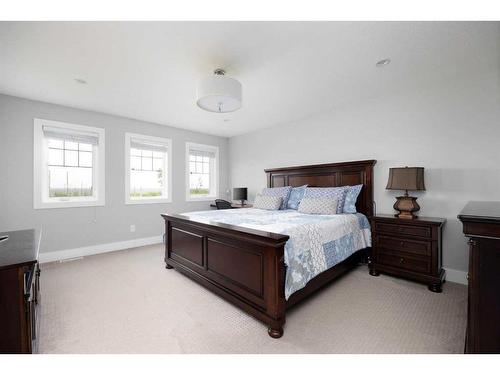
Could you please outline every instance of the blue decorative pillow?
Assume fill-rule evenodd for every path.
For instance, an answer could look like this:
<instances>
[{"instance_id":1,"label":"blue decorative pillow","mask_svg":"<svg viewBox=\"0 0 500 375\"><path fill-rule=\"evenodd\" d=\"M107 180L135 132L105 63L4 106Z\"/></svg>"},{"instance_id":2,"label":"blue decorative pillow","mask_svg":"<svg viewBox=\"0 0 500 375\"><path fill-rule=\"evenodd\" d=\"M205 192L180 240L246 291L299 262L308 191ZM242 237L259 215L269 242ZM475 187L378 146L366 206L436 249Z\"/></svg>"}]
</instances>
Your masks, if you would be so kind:
<instances>
[{"instance_id":1,"label":"blue decorative pillow","mask_svg":"<svg viewBox=\"0 0 500 375\"><path fill-rule=\"evenodd\" d=\"M305 191L304 198L326 198L337 199L338 204L337 207L337 214L343 213L343 209L345 200L346 192L348 188L346 185L342 187L332 187L324 188L314 187L316 188L307 187Z\"/></svg>"},{"instance_id":2,"label":"blue decorative pillow","mask_svg":"<svg viewBox=\"0 0 500 375\"><path fill-rule=\"evenodd\" d=\"M287 187L268 188L264 188L262 192L263 197L264 196L268 196L281 197L282 201L280 209L282 210L286 208L292 187L290 186L285 186Z\"/></svg>"},{"instance_id":3,"label":"blue decorative pillow","mask_svg":"<svg viewBox=\"0 0 500 375\"><path fill-rule=\"evenodd\" d=\"M288 209L298 209L300 203L304 195L307 185L302 185L304 186L296 187L292 188L288 201L287 206Z\"/></svg>"},{"instance_id":4,"label":"blue decorative pillow","mask_svg":"<svg viewBox=\"0 0 500 375\"><path fill-rule=\"evenodd\" d=\"M358 197L363 186L361 183L360 185L350 186L348 188L346 194L343 210L344 213L355 213L357 212L355 204L356 204L357 198Z\"/></svg>"}]
</instances>

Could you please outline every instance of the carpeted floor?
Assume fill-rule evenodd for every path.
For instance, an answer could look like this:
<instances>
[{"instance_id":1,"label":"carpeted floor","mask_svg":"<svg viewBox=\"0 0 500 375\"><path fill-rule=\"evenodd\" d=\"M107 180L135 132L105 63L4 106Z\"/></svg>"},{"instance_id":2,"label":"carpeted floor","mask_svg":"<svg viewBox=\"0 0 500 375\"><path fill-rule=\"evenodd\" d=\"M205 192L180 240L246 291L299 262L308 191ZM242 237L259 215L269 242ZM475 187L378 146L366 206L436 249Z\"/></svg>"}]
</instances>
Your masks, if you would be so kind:
<instances>
[{"instance_id":1,"label":"carpeted floor","mask_svg":"<svg viewBox=\"0 0 500 375\"><path fill-rule=\"evenodd\" d=\"M42 300L40 338L40 352L45 353L458 353L463 352L465 330L467 289L464 285L446 282L441 294L432 293L423 285L387 276L371 277L365 266L360 266L288 312L284 336L278 340L270 338L264 325L174 270L164 269L162 245L155 245L89 257L76 261L42 265Z\"/></svg>"}]
</instances>

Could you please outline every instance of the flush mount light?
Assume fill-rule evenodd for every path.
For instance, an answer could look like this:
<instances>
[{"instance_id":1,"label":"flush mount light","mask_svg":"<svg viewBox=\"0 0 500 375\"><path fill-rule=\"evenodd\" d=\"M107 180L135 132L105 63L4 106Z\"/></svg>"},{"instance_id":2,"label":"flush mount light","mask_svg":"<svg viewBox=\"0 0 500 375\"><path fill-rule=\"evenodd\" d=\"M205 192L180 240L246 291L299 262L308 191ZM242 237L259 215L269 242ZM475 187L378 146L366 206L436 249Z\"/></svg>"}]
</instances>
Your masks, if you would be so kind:
<instances>
[{"instance_id":1,"label":"flush mount light","mask_svg":"<svg viewBox=\"0 0 500 375\"><path fill-rule=\"evenodd\" d=\"M201 108L207 111L219 113L225 113L235 111L242 107L242 87L240 82L232 78L225 76L225 71L222 69L216 69L213 76L201 80L198 85L197 92L197 105Z\"/></svg>"},{"instance_id":2,"label":"flush mount light","mask_svg":"<svg viewBox=\"0 0 500 375\"><path fill-rule=\"evenodd\" d=\"M80 84L87 84L87 81L83 79L79 78L75 78L74 80L76 80L74 81Z\"/></svg>"},{"instance_id":3,"label":"flush mount light","mask_svg":"<svg viewBox=\"0 0 500 375\"><path fill-rule=\"evenodd\" d=\"M389 65L391 61L391 59L387 58L382 60L381 60L376 63L376 67L383 67Z\"/></svg>"}]
</instances>

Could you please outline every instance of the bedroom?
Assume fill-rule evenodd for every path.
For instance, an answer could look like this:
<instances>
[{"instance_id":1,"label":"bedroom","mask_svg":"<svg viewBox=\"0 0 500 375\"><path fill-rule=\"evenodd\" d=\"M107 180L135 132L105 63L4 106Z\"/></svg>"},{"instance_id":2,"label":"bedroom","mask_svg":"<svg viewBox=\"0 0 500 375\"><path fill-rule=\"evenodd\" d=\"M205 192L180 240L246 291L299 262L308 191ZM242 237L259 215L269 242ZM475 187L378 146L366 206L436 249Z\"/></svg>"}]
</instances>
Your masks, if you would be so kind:
<instances>
[{"instance_id":1,"label":"bedroom","mask_svg":"<svg viewBox=\"0 0 500 375\"><path fill-rule=\"evenodd\" d=\"M2 353L77 354L433 354L500 353L498 250L500 234L500 126L500 22L473 21L263 21L254 16L248 21L165 21L66 21L0 21L0 158L4 161L0 183L0 256Z\"/></svg>"}]
</instances>

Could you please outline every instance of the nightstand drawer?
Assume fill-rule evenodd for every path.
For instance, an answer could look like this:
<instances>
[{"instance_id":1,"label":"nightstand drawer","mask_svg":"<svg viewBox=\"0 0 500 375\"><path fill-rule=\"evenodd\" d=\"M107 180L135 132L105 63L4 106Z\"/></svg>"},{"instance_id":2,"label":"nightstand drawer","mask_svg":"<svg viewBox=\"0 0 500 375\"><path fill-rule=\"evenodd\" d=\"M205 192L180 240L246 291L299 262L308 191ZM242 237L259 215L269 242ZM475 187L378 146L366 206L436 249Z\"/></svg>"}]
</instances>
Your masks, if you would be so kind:
<instances>
[{"instance_id":1,"label":"nightstand drawer","mask_svg":"<svg viewBox=\"0 0 500 375\"><path fill-rule=\"evenodd\" d=\"M422 273L430 273L431 269L431 265L430 260L423 258L412 257L400 252L394 251L384 251L382 248L377 256L377 261L378 263L396 267L399 268Z\"/></svg>"},{"instance_id":2,"label":"nightstand drawer","mask_svg":"<svg viewBox=\"0 0 500 375\"><path fill-rule=\"evenodd\" d=\"M422 237L431 238L432 233L430 227L422 226L418 226L402 225L382 223L376 222L375 224L375 228L377 232L384 232L394 234L415 236Z\"/></svg>"},{"instance_id":3,"label":"nightstand drawer","mask_svg":"<svg viewBox=\"0 0 500 375\"><path fill-rule=\"evenodd\" d=\"M384 248L418 255L427 256L431 256L431 243L428 241L423 241L411 240L404 238L390 237L382 236L378 236L377 239L376 246L380 248Z\"/></svg>"}]
</instances>

